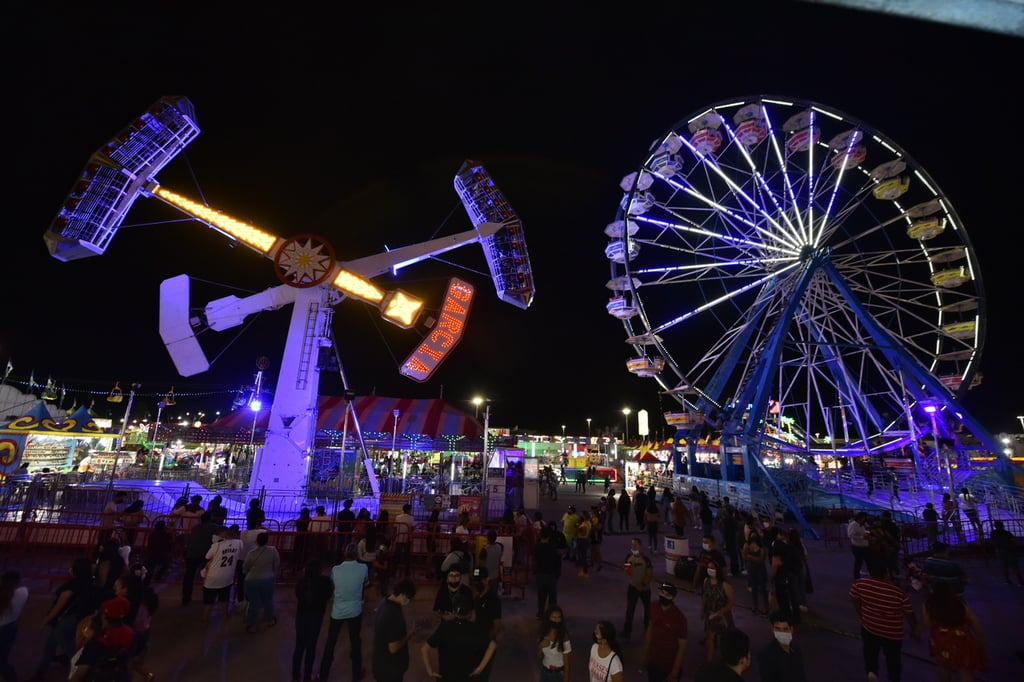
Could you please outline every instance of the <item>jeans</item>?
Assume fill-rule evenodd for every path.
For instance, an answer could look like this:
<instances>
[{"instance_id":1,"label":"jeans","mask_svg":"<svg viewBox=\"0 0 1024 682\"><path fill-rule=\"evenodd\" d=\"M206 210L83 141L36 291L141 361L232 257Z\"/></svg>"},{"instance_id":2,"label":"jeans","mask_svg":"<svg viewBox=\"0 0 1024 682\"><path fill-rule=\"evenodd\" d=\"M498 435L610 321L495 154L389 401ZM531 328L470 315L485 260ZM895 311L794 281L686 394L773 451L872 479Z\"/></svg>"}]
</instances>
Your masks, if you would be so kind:
<instances>
[{"instance_id":1,"label":"jeans","mask_svg":"<svg viewBox=\"0 0 1024 682\"><path fill-rule=\"evenodd\" d=\"M351 680L361 680L363 670L362 665L361 635L362 619L362 613L348 619L337 619L331 618L320 667L320 679L324 681L328 680L336 646L342 627L347 624L349 633L350 653L352 668Z\"/></svg>"},{"instance_id":2,"label":"jeans","mask_svg":"<svg viewBox=\"0 0 1024 682\"><path fill-rule=\"evenodd\" d=\"M564 670L555 671L542 667L540 669L540 682L563 682L565 674Z\"/></svg>"},{"instance_id":3,"label":"jeans","mask_svg":"<svg viewBox=\"0 0 1024 682\"><path fill-rule=\"evenodd\" d=\"M879 653L884 652L886 659L886 663L889 682L900 682L901 674L902 640L895 640L882 637L869 632L862 627L861 631L862 637L862 644L865 672L877 674Z\"/></svg>"},{"instance_id":4,"label":"jeans","mask_svg":"<svg viewBox=\"0 0 1024 682\"><path fill-rule=\"evenodd\" d=\"M311 682L317 644L323 621L323 613L297 613L295 623L296 634L295 645L292 658L292 680L301 680L305 682ZM300 678L300 668L302 673Z\"/></svg>"},{"instance_id":5,"label":"jeans","mask_svg":"<svg viewBox=\"0 0 1024 682\"><path fill-rule=\"evenodd\" d=\"M649 623L651 593L650 589L644 590L638 590L631 583L627 589L627 601L624 626L623 631L624 636L629 637L632 631L633 620L638 599L640 600L643 608L643 624L645 633Z\"/></svg>"},{"instance_id":6,"label":"jeans","mask_svg":"<svg viewBox=\"0 0 1024 682\"><path fill-rule=\"evenodd\" d=\"M851 546L854 559L853 574L853 579L855 580L859 578L861 569L867 562L869 557L869 547L861 547Z\"/></svg>"},{"instance_id":7,"label":"jeans","mask_svg":"<svg viewBox=\"0 0 1024 682\"><path fill-rule=\"evenodd\" d=\"M536 573L537 595L537 615L542 616L548 607L557 604L557 588L558 576L551 574Z\"/></svg>"},{"instance_id":8,"label":"jeans","mask_svg":"<svg viewBox=\"0 0 1024 682\"><path fill-rule=\"evenodd\" d=\"M591 541L589 537L585 539L576 538L576 562L578 570L586 572L589 568L589 565Z\"/></svg>"},{"instance_id":9,"label":"jeans","mask_svg":"<svg viewBox=\"0 0 1024 682\"><path fill-rule=\"evenodd\" d=\"M247 612L246 625L251 628L255 627L259 620L262 611L268 620L275 620L274 597L275 578L271 578L245 580L245 594L249 603Z\"/></svg>"}]
</instances>

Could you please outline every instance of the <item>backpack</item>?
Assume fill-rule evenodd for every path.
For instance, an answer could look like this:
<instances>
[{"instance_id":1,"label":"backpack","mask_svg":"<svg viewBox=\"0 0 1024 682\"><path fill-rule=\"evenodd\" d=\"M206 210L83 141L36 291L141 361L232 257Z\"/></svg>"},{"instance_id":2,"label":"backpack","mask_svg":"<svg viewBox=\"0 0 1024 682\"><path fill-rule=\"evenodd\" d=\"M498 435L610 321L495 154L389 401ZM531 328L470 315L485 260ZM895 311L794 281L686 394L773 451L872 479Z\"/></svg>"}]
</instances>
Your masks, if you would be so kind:
<instances>
[{"instance_id":1,"label":"backpack","mask_svg":"<svg viewBox=\"0 0 1024 682\"><path fill-rule=\"evenodd\" d=\"M471 565L465 552L457 549L456 552L461 559L455 564L455 568L460 571L463 575L469 575L472 569Z\"/></svg>"}]
</instances>

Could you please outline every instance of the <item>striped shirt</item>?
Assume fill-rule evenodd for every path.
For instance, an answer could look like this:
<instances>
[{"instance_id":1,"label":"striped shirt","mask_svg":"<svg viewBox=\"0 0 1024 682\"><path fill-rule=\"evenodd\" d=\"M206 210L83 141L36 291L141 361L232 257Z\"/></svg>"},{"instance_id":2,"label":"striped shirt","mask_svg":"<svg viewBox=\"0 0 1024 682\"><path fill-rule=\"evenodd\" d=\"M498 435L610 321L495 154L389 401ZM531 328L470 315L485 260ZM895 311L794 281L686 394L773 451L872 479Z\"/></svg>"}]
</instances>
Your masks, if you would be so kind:
<instances>
[{"instance_id":1,"label":"striped shirt","mask_svg":"<svg viewBox=\"0 0 1024 682\"><path fill-rule=\"evenodd\" d=\"M849 591L849 596L861 605L861 624L864 629L877 636L895 640L902 640L904 636L904 628L903 624L906 614L913 614L912 605L906 593L893 583L875 578L869 577L855 580Z\"/></svg>"}]
</instances>

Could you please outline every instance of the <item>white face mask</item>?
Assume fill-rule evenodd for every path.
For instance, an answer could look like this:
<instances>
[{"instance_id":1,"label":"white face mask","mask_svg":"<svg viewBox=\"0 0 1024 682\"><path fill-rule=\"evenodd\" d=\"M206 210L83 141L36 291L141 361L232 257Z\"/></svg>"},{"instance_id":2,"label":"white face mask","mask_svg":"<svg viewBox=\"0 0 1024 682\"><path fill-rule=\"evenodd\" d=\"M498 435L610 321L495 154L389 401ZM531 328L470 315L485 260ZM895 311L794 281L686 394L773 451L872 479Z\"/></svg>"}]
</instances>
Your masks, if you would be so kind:
<instances>
[{"instance_id":1,"label":"white face mask","mask_svg":"<svg viewBox=\"0 0 1024 682\"><path fill-rule=\"evenodd\" d=\"M775 638L781 645L786 646L790 645L793 635L789 632L784 632L774 631L773 633Z\"/></svg>"},{"instance_id":2,"label":"white face mask","mask_svg":"<svg viewBox=\"0 0 1024 682\"><path fill-rule=\"evenodd\" d=\"M709 568L708 567L707 572L708 577L712 577L712 578L716 577L717 573L717 570L713 568Z\"/></svg>"},{"instance_id":3,"label":"white face mask","mask_svg":"<svg viewBox=\"0 0 1024 682\"><path fill-rule=\"evenodd\" d=\"M708 550L710 550L710 544L708 543L703 543L702 546L703 549L707 551Z\"/></svg>"}]
</instances>

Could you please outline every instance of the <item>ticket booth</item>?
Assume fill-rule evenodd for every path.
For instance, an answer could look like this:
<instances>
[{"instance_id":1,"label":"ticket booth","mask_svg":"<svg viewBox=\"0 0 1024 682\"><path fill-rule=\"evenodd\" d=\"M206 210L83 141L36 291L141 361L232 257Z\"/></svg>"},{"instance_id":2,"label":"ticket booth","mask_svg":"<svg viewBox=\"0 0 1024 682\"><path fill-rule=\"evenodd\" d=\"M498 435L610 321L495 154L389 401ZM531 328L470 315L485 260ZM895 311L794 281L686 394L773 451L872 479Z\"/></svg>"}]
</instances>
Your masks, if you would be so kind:
<instances>
[{"instance_id":1,"label":"ticket booth","mask_svg":"<svg viewBox=\"0 0 1024 682\"><path fill-rule=\"evenodd\" d=\"M496 448L490 455L486 470L487 521L499 521L507 510L514 510L524 505L524 493L525 473L524 469L525 451L519 448Z\"/></svg>"}]
</instances>

